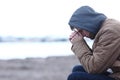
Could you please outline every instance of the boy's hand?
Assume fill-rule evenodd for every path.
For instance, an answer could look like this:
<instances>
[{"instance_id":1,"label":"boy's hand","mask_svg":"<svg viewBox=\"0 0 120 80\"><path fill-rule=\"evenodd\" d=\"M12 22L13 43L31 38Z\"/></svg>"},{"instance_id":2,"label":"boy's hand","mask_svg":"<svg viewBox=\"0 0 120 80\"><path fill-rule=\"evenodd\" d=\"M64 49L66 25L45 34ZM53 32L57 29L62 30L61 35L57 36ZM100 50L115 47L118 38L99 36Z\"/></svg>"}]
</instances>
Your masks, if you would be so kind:
<instances>
[{"instance_id":1,"label":"boy's hand","mask_svg":"<svg viewBox=\"0 0 120 80\"><path fill-rule=\"evenodd\" d=\"M71 34L69 39L71 43L76 42L82 39L83 39L83 37L81 33L76 31L75 31L72 33Z\"/></svg>"}]
</instances>

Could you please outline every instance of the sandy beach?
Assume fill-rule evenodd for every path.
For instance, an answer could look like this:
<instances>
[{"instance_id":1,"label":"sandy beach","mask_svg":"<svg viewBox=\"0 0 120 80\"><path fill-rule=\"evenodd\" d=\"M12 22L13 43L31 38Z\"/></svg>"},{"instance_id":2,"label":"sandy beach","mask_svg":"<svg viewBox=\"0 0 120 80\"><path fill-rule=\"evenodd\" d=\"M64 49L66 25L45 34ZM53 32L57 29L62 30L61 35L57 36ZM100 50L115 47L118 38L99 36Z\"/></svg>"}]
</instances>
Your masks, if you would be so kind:
<instances>
[{"instance_id":1,"label":"sandy beach","mask_svg":"<svg viewBox=\"0 0 120 80\"><path fill-rule=\"evenodd\" d=\"M54 57L40 58L34 58L18 59L14 59L4 60L0 60L0 80L66 80L68 75L69 75L73 66L79 64L78 60L77 59L74 55L70 55L72 56L58 56Z\"/></svg>"}]
</instances>

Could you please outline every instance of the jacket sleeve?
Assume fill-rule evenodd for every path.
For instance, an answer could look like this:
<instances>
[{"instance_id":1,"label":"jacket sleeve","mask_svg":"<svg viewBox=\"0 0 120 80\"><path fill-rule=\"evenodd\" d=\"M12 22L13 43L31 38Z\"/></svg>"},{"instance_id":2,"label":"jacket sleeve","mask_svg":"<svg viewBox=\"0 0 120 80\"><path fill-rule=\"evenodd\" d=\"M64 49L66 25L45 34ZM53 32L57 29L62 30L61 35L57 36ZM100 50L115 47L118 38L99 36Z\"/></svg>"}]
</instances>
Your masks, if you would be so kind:
<instances>
[{"instance_id":1,"label":"jacket sleeve","mask_svg":"<svg viewBox=\"0 0 120 80\"><path fill-rule=\"evenodd\" d=\"M95 45L97 45L92 52L91 50L90 50L84 40L78 41L79 42L74 42L72 48L71 48L72 50L78 58L80 62L84 68L88 73L101 73L111 66L120 54L120 37L117 36L117 34L116 36L114 32L107 30L109 31L105 31L101 36L99 39L98 43Z\"/></svg>"}]
</instances>

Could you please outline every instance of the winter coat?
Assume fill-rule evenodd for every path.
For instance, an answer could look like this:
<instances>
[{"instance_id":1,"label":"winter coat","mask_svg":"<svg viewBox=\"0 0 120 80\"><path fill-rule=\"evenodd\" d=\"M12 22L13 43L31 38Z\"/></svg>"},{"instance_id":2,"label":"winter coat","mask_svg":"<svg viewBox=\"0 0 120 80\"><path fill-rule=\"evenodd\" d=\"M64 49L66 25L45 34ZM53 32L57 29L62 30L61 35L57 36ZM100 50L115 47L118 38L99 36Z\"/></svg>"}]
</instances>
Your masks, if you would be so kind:
<instances>
[{"instance_id":1,"label":"winter coat","mask_svg":"<svg viewBox=\"0 0 120 80\"><path fill-rule=\"evenodd\" d=\"M97 34L96 34L92 48L91 50L88 45L86 43L84 39L80 41L76 42L73 42L73 44L71 48L72 50L78 58L81 64L88 73L95 74L99 74L109 69L109 68L112 69L113 73L110 75L109 76L116 79L116 80L120 80L120 22L117 21L112 19L106 19L101 26L101 27Z\"/></svg>"}]
</instances>

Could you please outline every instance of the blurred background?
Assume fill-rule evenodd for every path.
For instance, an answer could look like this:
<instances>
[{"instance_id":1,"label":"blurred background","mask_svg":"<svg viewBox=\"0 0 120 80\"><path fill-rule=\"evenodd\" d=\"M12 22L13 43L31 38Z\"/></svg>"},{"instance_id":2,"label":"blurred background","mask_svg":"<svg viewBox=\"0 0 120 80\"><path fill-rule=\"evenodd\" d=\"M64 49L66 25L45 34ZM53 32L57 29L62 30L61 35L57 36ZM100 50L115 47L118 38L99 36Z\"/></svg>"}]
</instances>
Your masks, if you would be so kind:
<instances>
[{"instance_id":1,"label":"blurred background","mask_svg":"<svg viewBox=\"0 0 120 80\"><path fill-rule=\"evenodd\" d=\"M97 11L103 13L108 17L110 18L114 18L120 20L119 1L120 0L110 0L109 2L104 0L0 0L0 71L0 80L35 80L66 80L73 66L79 63L76 58L73 54L70 49L71 48L71 44L68 39L71 32L70 28L69 27L68 22L72 14L75 10L81 6L86 5L88 5L92 7ZM92 47L93 41L89 40L90 39L85 38L89 46Z\"/></svg>"},{"instance_id":2,"label":"blurred background","mask_svg":"<svg viewBox=\"0 0 120 80\"><path fill-rule=\"evenodd\" d=\"M112 0L108 2L103 0L99 1L99 0L96 1L86 0L41 0L1 0L0 3L0 53L0 58L3 59L19 58L34 57L44 57L62 55L71 55L70 47L71 45L68 40L69 34L70 36L71 31L69 27L68 22L73 12L79 7L83 5L88 5L94 8L96 11L101 12L108 16L108 17L113 18L120 19L120 17L119 12L120 14L119 7L119 1L114 1Z\"/></svg>"}]
</instances>

